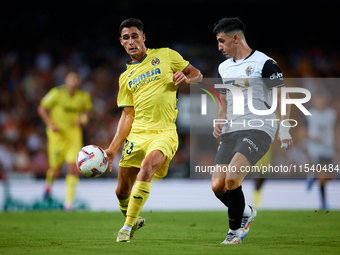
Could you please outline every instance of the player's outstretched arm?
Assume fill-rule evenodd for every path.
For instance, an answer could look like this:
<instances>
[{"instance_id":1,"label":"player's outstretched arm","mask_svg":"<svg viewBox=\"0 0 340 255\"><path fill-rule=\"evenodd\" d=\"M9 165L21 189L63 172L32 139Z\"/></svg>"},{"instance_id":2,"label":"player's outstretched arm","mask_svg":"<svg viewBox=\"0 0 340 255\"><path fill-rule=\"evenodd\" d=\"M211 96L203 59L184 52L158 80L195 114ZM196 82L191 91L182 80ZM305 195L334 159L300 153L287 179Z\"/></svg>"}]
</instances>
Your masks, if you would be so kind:
<instances>
[{"instance_id":1,"label":"player's outstretched arm","mask_svg":"<svg viewBox=\"0 0 340 255\"><path fill-rule=\"evenodd\" d=\"M289 119L291 110L291 106L292 105L288 104L286 106L286 115L280 115L279 133L278 138L278 139L281 143L281 148L284 149L288 150L289 149L293 146L293 141L291 136L289 132L290 128L290 125L288 121L286 121L283 123L281 122L287 119ZM278 103L280 112L281 114L281 88L278 88ZM286 93L286 98L288 99L290 98L288 93Z\"/></svg>"},{"instance_id":2,"label":"player's outstretched arm","mask_svg":"<svg viewBox=\"0 0 340 255\"><path fill-rule=\"evenodd\" d=\"M134 121L134 116L135 112L133 107L124 107L118 124L116 133L108 149L105 150L107 157L109 165L110 172L112 172L112 163L118 150L128 135L131 129L133 121Z\"/></svg>"},{"instance_id":3,"label":"player's outstretched arm","mask_svg":"<svg viewBox=\"0 0 340 255\"><path fill-rule=\"evenodd\" d=\"M177 71L173 76L173 81L175 82L175 86L178 86L180 83L187 84L199 82L203 79L203 75L201 74L200 70L189 64L187 68L181 72L182 71Z\"/></svg>"}]
</instances>

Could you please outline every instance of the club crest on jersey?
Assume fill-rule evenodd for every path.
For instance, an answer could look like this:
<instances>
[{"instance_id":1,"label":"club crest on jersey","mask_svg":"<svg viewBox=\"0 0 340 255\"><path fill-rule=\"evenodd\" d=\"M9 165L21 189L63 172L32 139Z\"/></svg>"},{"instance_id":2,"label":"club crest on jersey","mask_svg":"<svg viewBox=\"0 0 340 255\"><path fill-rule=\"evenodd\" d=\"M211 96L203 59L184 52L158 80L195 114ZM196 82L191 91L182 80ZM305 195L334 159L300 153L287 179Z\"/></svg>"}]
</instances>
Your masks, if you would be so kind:
<instances>
[{"instance_id":1,"label":"club crest on jersey","mask_svg":"<svg viewBox=\"0 0 340 255\"><path fill-rule=\"evenodd\" d=\"M247 75L248 76L249 76L253 73L254 69L252 66L248 66L245 71Z\"/></svg>"},{"instance_id":2,"label":"club crest on jersey","mask_svg":"<svg viewBox=\"0 0 340 255\"><path fill-rule=\"evenodd\" d=\"M160 62L161 61L157 58L154 58L151 62L152 65L155 66L159 64Z\"/></svg>"}]
</instances>

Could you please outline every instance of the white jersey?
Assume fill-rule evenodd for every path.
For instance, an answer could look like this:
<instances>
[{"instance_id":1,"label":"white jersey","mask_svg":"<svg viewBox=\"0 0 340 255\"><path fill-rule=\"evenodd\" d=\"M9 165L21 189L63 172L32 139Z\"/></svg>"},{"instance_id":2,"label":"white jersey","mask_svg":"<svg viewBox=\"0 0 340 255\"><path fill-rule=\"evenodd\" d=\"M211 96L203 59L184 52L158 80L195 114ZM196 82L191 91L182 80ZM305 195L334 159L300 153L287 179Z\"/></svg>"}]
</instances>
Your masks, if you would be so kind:
<instances>
[{"instance_id":1,"label":"white jersey","mask_svg":"<svg viewBox=\"0 0 340 255\"><path fill-rule=\"evenodd\" d=\"M332 158L334 154L335 146L335 137L334 133L336 122L336 113L334 109L328 108L322 111L319 111L314 108L312 108L309 110L312 115L306 117L308 125L308 137L315 139L321 139L317 142L309 141L307 149L310 156L316 164L320 159L321 157L326 158Z\"/></svg>"},{"instance_id":2,"label":"white jersey","mask_svg":"<svg viewBox=\"0 0 340 255\"><path fill-rule=\"evenodd\" d=\"M222 97L226 93L227 107L227 114L226 118L228 122L222 129L222 133L226 133L244 130L254 129L264 131L270 136L273 142L278 124L276 118L275 112L268 115L258 115L251 112L248 105L248 89L251 88L252 94L252 105L257 110L267 110L271 108L272 104L272 87L280 87L284 85L283 82L282 71L275 61L263 53L258 51L253 50L251 54L247 58L234 61L232 58L230 58L221 63L218 70L224 84L231 84L241 89L244 97L244 114L240 115L233 115L233 93L229 90L221 89Z\"/></svg>"}]
</instances>

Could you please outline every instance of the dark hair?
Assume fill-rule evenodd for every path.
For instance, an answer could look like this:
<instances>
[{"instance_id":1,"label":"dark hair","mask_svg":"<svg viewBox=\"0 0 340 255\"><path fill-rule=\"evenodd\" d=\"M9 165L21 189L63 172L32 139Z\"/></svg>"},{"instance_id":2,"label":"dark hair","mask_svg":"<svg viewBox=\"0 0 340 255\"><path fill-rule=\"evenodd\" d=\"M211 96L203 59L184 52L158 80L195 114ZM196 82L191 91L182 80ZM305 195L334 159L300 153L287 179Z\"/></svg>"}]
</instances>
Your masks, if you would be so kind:
<instances>
[{"instance_id":1,"label":"dark hair","mask_svg":"<svg viewBox=\"0 0 340 255\"><path fill-rule=\"evenodd\" d=\"M128 18L123 21L119 27L119 35L121 35L121 32L123 28L137 27L138 30L143 32L144 25L141 21L141 20L134 18Z\"/></svg>"},{"instance_id":2,"label":"dark hair","mask_svg":"<svg viewBox=\"0 0 340 255\"><path fill-rule=\"evenodd\" d=\"M69 69L66 74L65 77L71 73L73 73L79 76L80 78L80 74L78 70L76 69Z\"/></svg>"},{"instance_id":3,"label":"dark hair","mask_svg":"<svg viewBox=\"0 0 340 255\"><path fill-rule=\"evenodd\" d=\"M243 33L244 35L245 31L245 24L237 17L233 17L231 18L224 18L219 21L218 24L216 24L213 30L213 32L215 36L220 33L223 32L226 34L232 32L232 31L241 30Z\"/></svg>"}]
</instances>

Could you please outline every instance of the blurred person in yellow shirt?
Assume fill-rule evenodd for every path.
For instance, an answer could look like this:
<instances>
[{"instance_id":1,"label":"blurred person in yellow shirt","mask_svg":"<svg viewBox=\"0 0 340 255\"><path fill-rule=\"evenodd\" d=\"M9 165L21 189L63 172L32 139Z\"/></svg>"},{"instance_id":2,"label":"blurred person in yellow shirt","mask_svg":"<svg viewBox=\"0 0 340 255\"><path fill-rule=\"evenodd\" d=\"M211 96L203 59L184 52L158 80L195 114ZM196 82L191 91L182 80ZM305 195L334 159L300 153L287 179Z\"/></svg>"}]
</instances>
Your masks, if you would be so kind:
<instances>
[{"instance_id":1,"label":"blurred person in yellow shirt","mask_svg":"<svg viewBox=\"0 0 340 255\"><path fill-rule=\"evenodd\" d=\"M47 145L47 149L49 164L49 168L46 174L46 181L44 195L44 200L51 200L51 189L54 179L60 176L63 163L67 163L67 172L65 180L66 184L66 193L64 205L64 210L72 210L72 204L74 200L77 184L79 180L79 172L76 165L76 160L77 154L83 145L83 140L82 125L86 125L88 118L88 114L92 107L91 97L89 93L80 89L81 81L79 73L72 70L67 73L65 77L65 84L52 88L42 99L38 108L39 115L46 125Z\"/></svg>"}]
</instances>

